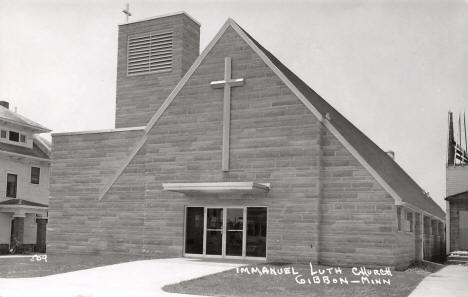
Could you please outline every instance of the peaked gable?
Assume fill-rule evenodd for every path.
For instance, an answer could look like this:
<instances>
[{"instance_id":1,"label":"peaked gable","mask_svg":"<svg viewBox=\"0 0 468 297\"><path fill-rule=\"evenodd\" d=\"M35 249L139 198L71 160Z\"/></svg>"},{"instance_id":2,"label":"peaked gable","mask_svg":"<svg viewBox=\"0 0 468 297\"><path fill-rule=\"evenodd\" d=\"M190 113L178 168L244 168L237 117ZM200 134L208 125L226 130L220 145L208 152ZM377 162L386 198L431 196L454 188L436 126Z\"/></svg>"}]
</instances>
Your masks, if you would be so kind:
<instances>
[{"instance_id":1,"label":"peaked gable","mask_svg":"<svg viewBox=\"0 0 468 297\"><path fill-rule=\"evenodd\" d=\"M244 33L286 77L304 96L321 116L324 123L341 141L346 141L349 145L344 145L349 149L350 147L355 150L358 155L358 160L362 158L367 164L362 164L368 169L372 171L374 177L378 176L377 180L385 183L384 188L400 203L405 203L423 210L442 219L445 217L445 213L430 197L426 196L423 189L391 158L370 139L336 110L310 87L253 38L244 30L240 28Z\"/></svg>"},{"instance_id":2,"label":"peaked gable","mask_svg":"<svg viewBox=\"0 0 468 297\"><path fill-rule=\"evenodd\" d=\"M123 162L121 167L100 194L99 199L102 199L145 143L148 138L148 133L158 121L179 92L228 28L233 28L244 40L281 79L306 106L346 147L396 201L396 203L403 204L421 209L441 219L445 216L441 208L431 199L423 194L423 190L405 173L401 167L367 137L308 86L256 41L245 31L231 19L227 20L215 37L186 73L149 122L145 129L145 134L129 156Z\"/></svg>"},{"instance_id":3,"label":"peaked gable","mask_svg":"<svg viewBox=\"0 0 468 297\"><path fill-rule=\"evenodd\" d=\"M17 125L31 129L36 132L40 133L44 133L52 131L51 130L29 119L2 106L0 106L0 120L1 120Z\"/></svg>"}]
</instances>

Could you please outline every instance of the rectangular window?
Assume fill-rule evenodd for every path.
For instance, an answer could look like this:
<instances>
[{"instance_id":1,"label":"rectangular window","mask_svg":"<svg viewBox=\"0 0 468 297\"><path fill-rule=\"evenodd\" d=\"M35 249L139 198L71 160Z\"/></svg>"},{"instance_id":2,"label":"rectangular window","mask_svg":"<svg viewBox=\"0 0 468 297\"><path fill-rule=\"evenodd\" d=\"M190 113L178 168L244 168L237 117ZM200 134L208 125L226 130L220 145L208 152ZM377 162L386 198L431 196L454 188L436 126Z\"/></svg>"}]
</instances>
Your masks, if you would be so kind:
<instances>
[{"instance_id":1,"label":"rectangular window","mask_svg":"<svg viewBox=\"0 0 468 297\"><path fill-rule=\"evenodd\" d=\"M7 131L5 130L1 130L0 133L0 137L2 138L6 138Z\"/></svg>"},{"instance_id":2,"label":"rectangular window","mask_svg":"<svg viewBox=\"0 0 468 297\"><path fill-rule=\"evenodd\" d=\"M40 176L40 168L36 167L31 167L31 183L34 184L39 184Z\"/></svg>"},{"instance_id":3,"label":"rectangular window","mask_svg":"<svg viewBox=\"0 0 468 297\"><path fill-rule=\"evenodd\" d=\"M16 198L17 196L17 175L13 174L7 174L7 180L6 197L12 198Z\"/></svg>"},{"instance_id":4,"label":"rectangular window","mask_svg":"<svg viewBox=\"0 0 468 297\"><path fill-rule=\"evenodd\" d=\"M185 253L196 254L203 254L203 250L204 214L204 207L187 207L186 212L186 232L185 249Z\"/></svg>"},{"instance_id":5,"label":"rectangular window","mask_svg":"<svg viewBox=\"0 0 468 297\"><path fill-rule=\"evenodd\" d=\"M402 230L401 226L402 228L401 223L402 219L401 218L401 207L399 206L397 206L397 223L398 231L401 231Z\"/></svg>"},{"instance_id":6,"label":"rectangular window","mask_svg":"<svg viewBox=\"0 0 468 297\"><path fill-rule=\"evenodd\" d=\"M246 247L246 256L257 257L266 257L266 244L267 222L267 209L263 207L247 207L247 224Z\"/></svg>"},{"instance_id":7,"label":"rectangular window","mask_svg":"<svg viewBox=\"0 0 468 297\"><path fill-rule=\"evenodd\" d=\"M9 132L9 140L12 141L19 142L19 134L18 132L10 131Z\"/></svg>"},{"instance_id":8,"label":"rectangular window","mask_svg":"<svg viewBox=\"0 0 468 297\"><path fill-rule=\"evenodd\" d=\"M26 136L22 134L20 136L20 142L25 143L26 141Z\"/></svg>"},{"instance_id":9,"label":"rectangular window","mask_svg":"<svg viewBox=\"0 0 468 297\"><path fill-rule=\"evenodd\" d=\"M408 211L406 215L406 226L405 231L409 232L413 232L413 213L409 211Z\"/></svg>"},{"instance_id":10,"label":"rectangular window","mask_svg":"<svg viewBox=\"0 0 468 297\"><path fill-rule=\"evenodd\" d=\"M152 32L150 33L142 34L130 36L128 39L127 74L132 75L143 74L161 71L170 71L172 68L172 62L173 32Z\"/></svg>"}]
</instances>

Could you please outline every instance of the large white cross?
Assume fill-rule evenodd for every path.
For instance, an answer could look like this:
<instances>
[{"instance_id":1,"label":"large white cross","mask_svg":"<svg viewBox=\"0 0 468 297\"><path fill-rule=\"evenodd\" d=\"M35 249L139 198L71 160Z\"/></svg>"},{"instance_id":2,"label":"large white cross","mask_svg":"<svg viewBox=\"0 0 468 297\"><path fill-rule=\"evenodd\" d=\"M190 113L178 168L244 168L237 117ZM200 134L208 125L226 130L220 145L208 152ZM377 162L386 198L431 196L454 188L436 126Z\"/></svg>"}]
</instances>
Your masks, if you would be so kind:
<instances>
[{"instance_id":1,"label":"large white cross","mask_svg":"<svg viewBox=\"0 0 468 297\"><path fill-rule=\"evenodd\" d=\"M230 134L230 112L231 90L232 87L242 86L244 83L244 78L232 79L231 76L231 58L226 56L225 61L225 71L224 80L218 81L213 81L210 83L213 88L224 88L224 96L223 119L223 138L222 161L222 171L229 171L229 156Z\"/></svg>"}]
</instances>

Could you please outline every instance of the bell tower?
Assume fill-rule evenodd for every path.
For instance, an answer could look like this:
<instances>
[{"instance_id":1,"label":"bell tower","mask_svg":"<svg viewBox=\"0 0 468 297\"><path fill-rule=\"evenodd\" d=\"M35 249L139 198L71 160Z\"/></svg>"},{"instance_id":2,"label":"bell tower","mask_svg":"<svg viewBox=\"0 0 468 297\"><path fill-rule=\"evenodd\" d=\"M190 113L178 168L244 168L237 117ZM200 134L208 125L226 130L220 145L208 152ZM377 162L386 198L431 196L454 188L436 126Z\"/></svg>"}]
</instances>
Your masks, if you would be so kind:
<instances>
[{"instance_id":1,"label":"bell tower","mask_svg":"<svg viewBox=\"0 0 468 297\"><path fill-rule=\"evenodd\" d=\"M185 12L173 13L175 14L166 15L119 25L116 97L116 112L115 127L119 128L141 126L145 126L181 78L188 70L199 54L200 30L200 24Z\"/></svg>"}]
</instances>

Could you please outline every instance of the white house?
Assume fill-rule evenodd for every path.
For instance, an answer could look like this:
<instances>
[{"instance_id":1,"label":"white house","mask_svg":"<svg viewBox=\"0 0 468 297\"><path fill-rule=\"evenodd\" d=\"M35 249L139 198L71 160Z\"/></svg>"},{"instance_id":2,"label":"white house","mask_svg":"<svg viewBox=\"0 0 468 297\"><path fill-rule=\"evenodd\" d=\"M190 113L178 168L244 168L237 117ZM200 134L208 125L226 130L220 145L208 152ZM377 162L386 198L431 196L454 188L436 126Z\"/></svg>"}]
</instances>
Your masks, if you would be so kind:
<instances>
[{"instance_id":1,"label":"white house","mask_svg":"<svg viewBox=\"0 0 468 297\"><path fill-rule=\"evenodd\" d=\"M50 132L50 130L39 124L28 119L9 109L9 103L5 101L0 101L0 254L8 253L13 247L18 252L45 252L47 215L49 190L50 148L50 144L37 134Z\"/></svg>"}]
</instances>

